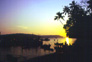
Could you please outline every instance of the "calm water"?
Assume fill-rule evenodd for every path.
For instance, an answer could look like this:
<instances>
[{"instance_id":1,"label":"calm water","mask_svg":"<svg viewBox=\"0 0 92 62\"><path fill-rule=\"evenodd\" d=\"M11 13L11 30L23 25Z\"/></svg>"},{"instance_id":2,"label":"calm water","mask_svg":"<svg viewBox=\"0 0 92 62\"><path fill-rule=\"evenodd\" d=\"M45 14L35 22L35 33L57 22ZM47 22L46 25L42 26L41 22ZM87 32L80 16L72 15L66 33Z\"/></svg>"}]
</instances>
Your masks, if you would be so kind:
<instances>
[{"instance_id":1,"label":"calm water","mask_svg":"<svg viewBox=\"0 0 92 62\"><path fill-rule=\"evenodd\" d=\"M61 43L65 43L66 39L64 38L50 38L50 41L43 41L43 45L46 44L48 45L51 44L51 47L49 48L53 49L53 51L45 50L39 47L37 48L23 49L19 46L20 47L12 47L8 49L0 49L0 60L3 61L7 61L8 54L9 55L13 57L17 58L18 62L30 59L31 58L37 57L49 54L55 53L54 47L55 47L54 43L58 42ZM70 44L73 44L76 40L77 39L70 38L69 40Z\"/></svg>"}]
</instances>

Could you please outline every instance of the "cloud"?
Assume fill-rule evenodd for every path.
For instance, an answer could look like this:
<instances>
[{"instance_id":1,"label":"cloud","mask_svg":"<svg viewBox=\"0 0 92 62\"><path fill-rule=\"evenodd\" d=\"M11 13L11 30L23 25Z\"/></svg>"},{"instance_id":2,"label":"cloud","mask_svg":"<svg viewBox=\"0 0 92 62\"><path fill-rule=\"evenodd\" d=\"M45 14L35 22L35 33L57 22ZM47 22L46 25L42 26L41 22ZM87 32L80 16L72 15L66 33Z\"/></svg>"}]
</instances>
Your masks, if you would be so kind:
<instances>
[{"instance_id":1,"label":"cloud","mask_svg":"<svg viewBox=\"0 0 92 62\"><path fill-rule=\"evenodd\" d=\"M24 29L28 29L28 27L24 26L16 26L19 28Z\"/></svg>"}]
</instances>

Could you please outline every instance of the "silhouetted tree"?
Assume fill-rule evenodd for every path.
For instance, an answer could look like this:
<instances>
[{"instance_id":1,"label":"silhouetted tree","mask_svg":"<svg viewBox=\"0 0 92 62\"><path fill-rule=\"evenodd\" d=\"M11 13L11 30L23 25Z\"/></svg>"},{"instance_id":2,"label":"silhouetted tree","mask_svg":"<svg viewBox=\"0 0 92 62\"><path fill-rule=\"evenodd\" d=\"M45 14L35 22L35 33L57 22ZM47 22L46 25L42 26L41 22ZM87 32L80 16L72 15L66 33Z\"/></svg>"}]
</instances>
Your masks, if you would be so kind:
<instances>
[{"instance_id":1,"label":"silhouetted tree","mask_svg":"<svg viewBox=\"0 0 92 62\"><path fill-rule=\"evenodd\" d=\"M89 28L89 24L91 27L91 19L92 21L91 16L91 11L90 13L88 9L85 10L85 8L78 4L74 1L71 1L73 2L68 5L70 6L65 6L62 13L59 14L65 14L66 15L67 14L69 19L67 21L63 28L65 29L68 36L73 37L78 37L76 38L80 37L84 37L88 34L85 32L90 32L87 30L91 30L87 28ZM90 4L89 4L90 6L92 5ZM89 2L89 1L88 0L88 2ZM88 7L89 7L89 6L88 5ZM91 7L90 8L91 10ZM90 17L89 18L89 16L90 16ZM57 17L56 18L57 20ZM58 17L58 19L59 19L59 18ZM85 35L85 33L86 33L86 34Z\"/></svg>"},{"instance_id":2,"label":"silhouetted tree","mask_svg":"<svg viewBox=\"0 0 92 62\"><path fill-rule=\"evenodd\" d=\"M76 29L79 25L79 22L81 22L81 18L85 15L85 11L84 10L81 6L76 3L74 2L76 1L72 1L72 4L71 2L69 7L65 6L64 11L65 14L68 14L69 19L68 19L66 23L68 23L64 25L64 27L67 33L68 36L69 34L69 29L72 27L74 27L74 25L77 25Z\"/></svg>"},{"instance_id":3,"label":"silhouetted tree","mask_svg":"<svg viewBox=\"0 0 92 62\"><path fill-rule=\"evenodd\" d=\"M92 0L87 1L88 5L89 3L88 8L90 8L92 10Z\"/></svg>"},{"instance_id":4,"label":"silhouetted tree","mask_svg":"<svg viewBox=\"0 0 92 62\"><path fill-rule=\"evenodd\" d=\"M61 20L59 19L61 19L65 20L63 18L65 17L61 14L64 14L59 12L56 14L58 16L55 16L54 20L58 20L63 24Z\"/></svg>"}]
</instances>

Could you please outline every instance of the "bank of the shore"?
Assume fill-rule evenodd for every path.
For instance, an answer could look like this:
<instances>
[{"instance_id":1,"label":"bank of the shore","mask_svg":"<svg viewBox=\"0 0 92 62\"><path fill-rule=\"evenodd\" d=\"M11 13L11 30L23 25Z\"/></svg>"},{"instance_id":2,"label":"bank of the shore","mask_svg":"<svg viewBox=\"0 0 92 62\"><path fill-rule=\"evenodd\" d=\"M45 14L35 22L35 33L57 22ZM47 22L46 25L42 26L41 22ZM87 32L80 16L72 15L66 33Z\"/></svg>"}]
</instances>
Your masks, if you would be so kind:
<instances>
[{"instance_id":1,"label":"bank of the shore","mask_svg":"<svg viewBox=\"0 0 92 62\"><path fill-rule=\"evenodd\" d=\"M41 56L41 57L32 58L32 59L27 60L23 62L59 62L60 60L64 60L62 59L62 55L58 55L59 54L53 53L53 54L49 54L49 55ZM60 58L61 58L61 59ZM60 60L59 59L60 59Z\"/></svg>"},{"instance_id":2,"label":"bank of the shore","mask_svg":"<svg viewBox=\"0 0 92 62\"><path fill-rule=\"evenodd\" d=\"M58 54L56 53L47 55L40 57L38 57L24 61L25 62L92 62L92 55L91 57L92 54L88 53L86 54L83 52L78 53L80 52L76 53L69 54L69 53L62 54Z\"/></svg>"},{"instance_id":3,"label":"bank of the shore","mask_svg":"<svg viewBox=\"0 0 92 62\"><path fill-rule=\"evenodd\" d=\"M53 53L53 54L45 55L46 56L36 57L37 58L29 59L23 62L92 62L92 47L85 44L85 45L84 44L81 44L81 45L80 44L78 45L78 43L76 43L76 45L73 46L73 48L69 48L66 51L64 51L64 53L61 54L60 53ZM84 43L84 40L77 40L76 42L79 42L79 43L81 42ZM89 40L85 40L85 42ZM79 41L81 41L79 42Z\"/></svg>"}]
</instances>

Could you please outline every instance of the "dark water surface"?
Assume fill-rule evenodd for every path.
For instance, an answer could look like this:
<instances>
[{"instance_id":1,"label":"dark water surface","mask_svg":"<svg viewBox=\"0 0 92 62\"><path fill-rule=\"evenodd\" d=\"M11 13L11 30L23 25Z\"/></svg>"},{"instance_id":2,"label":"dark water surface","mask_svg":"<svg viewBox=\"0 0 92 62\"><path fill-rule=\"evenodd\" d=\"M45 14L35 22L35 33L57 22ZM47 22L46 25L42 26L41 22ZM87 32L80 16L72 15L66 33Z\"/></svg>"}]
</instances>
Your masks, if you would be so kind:
<instances>
[{"instance_id":1,"label":"dark water surface","mask_svg":"<svg viewBox=\"0 0 92 62\"><path fill-rule=\"evenodd\" d=\"M58 42L61 43L65 43L66 39L64 38L50 38L50 41L43 41L43 46L44 44L49 45L50 43L51 47L49 48L53 49L53 51L47 50L45 50L40 47L27 49L23 49L23 48L19 46L17 47L4 48L0 48L0 61L7 62L7 61L11 61L12 60L8 58L13 58L11 59L16 60L17 58L17 62L25 61L26 60L36 57L43 56L49 54L55 53L55 51L54 47L56 46L53 44ZM69 40L70 44L74 43L76 40L77 39L70 38Z\"/></svg>"}]
</instances>

